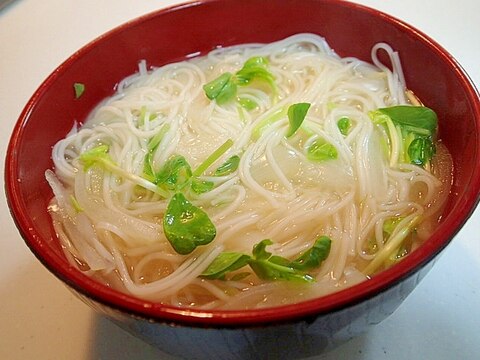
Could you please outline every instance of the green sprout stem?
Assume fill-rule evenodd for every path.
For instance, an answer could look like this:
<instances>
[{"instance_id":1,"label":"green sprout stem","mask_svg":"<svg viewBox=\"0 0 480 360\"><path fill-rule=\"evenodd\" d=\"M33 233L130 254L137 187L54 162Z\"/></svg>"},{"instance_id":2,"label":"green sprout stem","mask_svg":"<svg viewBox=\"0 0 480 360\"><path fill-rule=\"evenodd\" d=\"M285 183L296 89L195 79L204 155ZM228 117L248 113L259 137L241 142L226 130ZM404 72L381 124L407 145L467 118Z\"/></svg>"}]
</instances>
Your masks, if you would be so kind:
<instances>
[{"instance_id":1,"label":"green sprout stem","mask_svg":"<svg viewBox=\"0 0 480 360\"><path fill-rule=\"evenodd\" d=\"M391 256L392 252L396 251L418 223L421 217L417 216L412 218L409 223L396 234L388 240L384 247L377 253L375 257L363 271L365 275L369 276L375 273Z\"/></svg>"},{"instance_id":2,"label":"green sprout stem","mask_svg":"<svg viewBox=\"0 0 480 360\"><path fill-rule=\"evenodd\" d=\"M228 149L232 147L234 143L233 140L229 139L226 141L219 147L206 159L193 171L192 176L195 177L201 176L207 169L225 153Z\"/></svg>"}]
</instances>

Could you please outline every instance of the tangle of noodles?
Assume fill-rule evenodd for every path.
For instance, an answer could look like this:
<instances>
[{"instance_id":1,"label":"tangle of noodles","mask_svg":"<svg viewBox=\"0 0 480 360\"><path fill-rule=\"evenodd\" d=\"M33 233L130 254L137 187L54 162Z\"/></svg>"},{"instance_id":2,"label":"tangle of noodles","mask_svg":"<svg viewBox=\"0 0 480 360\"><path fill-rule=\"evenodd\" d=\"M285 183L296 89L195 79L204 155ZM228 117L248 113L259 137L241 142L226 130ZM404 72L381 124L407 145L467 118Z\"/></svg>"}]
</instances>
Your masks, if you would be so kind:
<instances>
[{"instance_id":1,"label":"tangle of noodles","mask_svg":"<svg viewBox=\"0 0 480 360\"><path fill-rule=\"evenodd\" d=\"M339 58L322 37L311 34L299 34L271 44L251 44L215 50L204 56L147 70L145 61L140 62L139 72L120 82L116 94L99 105L80 129L75 125L71 132L53 147L54 172L47 169L46 177L55 194L49 208L55 229L69 261L83 271L111 286L144 299L180 306L232 309L263 307L295 302L329 293L360 282L398 259L376 260L378 252L391 244L384 230L385 223L395 217L400 222L389 238L399 242L404 253L411 252L428 237L438 219L451 182L451 158L441 142L436 143L436 155L427 168L395 161L398 147L393 138L391 155L385 149L385 133L369 118L369 110L403 104L420 104L406 86L398 54L386 44L379 44L372 49L372 65L354 58ZM126 172L142 177L149 141L161 132L160 142L151 157L156 170L174 155L182 155L194 169L229 138L234 144L198 178L215 183L213 190L199 194L187 190L188 200L206 212L217 228L215 240L186 255L176 253L164 235L162 221L169 200L123 177L96 166L84 171L79 155L101 144L108 144L111 159ZM291 259L305 252L321 234L332 238L330 254L320 267L309 273L317 280L310 284L260 280L254 274L233 280L207 280L199 276L222 251L232 251L250 254L254 245L265 238L273 240L269 252ZM253 101L256 108L247 110L234 101L219 105L205 96L202 86L225 72L235 73L253 55L268 58L268 69L275 77L276 93L263 83L238 88L238 96ZM305 131L291 138L284 137L289 125L285 108L301 101L312 104L303 123ZM338 154L336 159L314 163L306 157L306 149L317 139L322 139L333 145ZM233 155L241 156L238 170L224 176L213 176L213 171ZM351 120L348 135L340 133L337 123L343 116ZM381 63L377 55L381 50L389 56L392 69ZM401 229L413 228L407 235Z\"/></svg>"}]
</instances>

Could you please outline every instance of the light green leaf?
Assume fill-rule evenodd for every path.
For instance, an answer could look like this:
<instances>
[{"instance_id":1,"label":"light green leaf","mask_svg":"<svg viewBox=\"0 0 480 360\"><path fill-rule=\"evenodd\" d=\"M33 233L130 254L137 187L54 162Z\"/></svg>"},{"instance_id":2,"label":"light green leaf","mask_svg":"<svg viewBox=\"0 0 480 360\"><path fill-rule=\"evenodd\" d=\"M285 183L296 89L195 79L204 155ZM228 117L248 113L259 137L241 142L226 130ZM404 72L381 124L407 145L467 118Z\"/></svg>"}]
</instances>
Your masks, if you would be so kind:
<instances>
[{"instance_id":1,"label":"light green leaf","mask_svg":"<svg viewBox=\"0 0 480 360\"><path fill-rule=\"evenodd\" d=\"M294 268L299 270L306 271L319 267L322 262L327 258L330 252L331 246L331 239L326 236L322 236L317 239L312 247L302 255L290 263L290 266Z\"/></svg>"},{"instance_id":2,"label":"light green leaf","mask_svg":"<svg viewBox=\"0 0 480 360\"><path fill-rule=\"evenodd\" d=\"M241 106L248 111L250 111L258 107L258 104L254 101L251 99L243 97L241 97L240 99L239 97L239 102L240 106Z\"/></svg>"},{"instance_id":3,"label":"light green leaf","mask_svg":"<svg viewBox=\"0 0 480 360\"><path fill-rule=\"evenodd\" d=\"M73 87L74 87L75 98L77 99L80 98L83 94L85 90L85 85L82 83L74 83Z\"/></svg>"},{"instance_id":4,"label":"light green leaf","mask_svg":"<svg viewBox=\"0 0 480 360\"><path fill-rule=\"evenodd\" d=\"M319 162L323 161L336 159L338 155L337 150L334 146L323 139L318 138L311 143L307 150L307 158L312 161Z\"/></svg>"},{"instance_id":5,"label":"light green leaf","mask_svg":"<svg viewBox=\"0 0 480 360\"><path fill-rule=\"evenodd\" d=\"M251 258L247 255L241 253L231 252L224 252L217 256L214 260L208 267L200 276L211 279L224 279L226 273L231 272L246 266Z\"/></svg>"},{"instance_id":6,"label":"light green leaf","mask_svg":"<svg viewBox=\"0 0 480 360\"><path fill-rule=\"evenodd\" d=\"M408 155L410 159L410 162L416 165L423 166L429 161L431 160L435 153L435 146L430 138L422 137L418 137L411 142L408 148Z\"/></svg>"},{"instance_id":7,"label":"light green leaf","mask_svg":"<svg viewBox=\"0 0 480 360\"><path fill-rule=\"evenodd\" d=\"M215 238L216 234L216 230L215 226L208 216L206 212L189 202L182 193L176 193L171 199L166 210L163 221L163 226L165 235L176 252L183 255L191 253L197 246L209 244Z\"/></svg>"},{"instance_id":8,"label":"light green leaf","mask_svg":"<svg viewBox=\"0 0 480 360\"><path fill-rule=\"evenodd\" d=\"M298 103L290 106L287 113L289 121L289 128L286 135L287 138L293 136L300 127L304 120L309 109L311 105L308 103Z\"/></svg>"},{"instance_id":9,"label":"light green leaf","mask_svg":"<svg viewBox=\"0 0 480 360\"><path fill-rule=\"evenodd\" d=\"M428 107L420 106L414 106L403 105L377 109L379 112L387 116L396 124L404 127L407 126L410 131L417 132L423 135L434 135L436 131L438 121L436 113ZM427 130L426 134L423 130Z\"/></svg>"},{"instance_id":10,"label":"light green leaf","mask_svg":"<svg viewBox=\"0 0 480 360\"><path fill-rule=\"evenodd\" d=\"M260 242L259 243L254 245L252 253L254 259L256 260L260 260L267 259L272 255L271 253L266 251L266 247L273 244L273 242L269 239L265 239Z\"/></svg>"},{"instance_id":11,"label":"light green leaf","mask_svg":"<svg viewBox=\"0 0 480 360\"><path fill-rule=\"evenodd\" d=\"M233 75L228 72L222 74L218 77L203 86L204 91L207 97L211 100L217 100L217 104L219 102L224 103L235 96L236 90L236 86L232 79ZM217 99L220 98L220 100Z\"/></svg>"},{"instance_id":12,"label":"light green leaf","mask_svg":"<svg viewBox=\"0 0 480 360\"><path fill-rule=\"evenodd\" d=\"M237 155L235 155L231 157L219 167L218 167L214 173L215 176L225 176L230 174L236 171L238 167L240 162L240 157Z\"/></svg>"},{"instance_id":13,"label":"light green leaf","mask_svg":"<svg viewBox=\"0 0 480 360\"><path fill-rule=\"evenodd\" d=\"M201 180L197 178L192 178L191 183L191 188L195 193L200 194L205 193L211 191L214 187L214 183L210 181L207 181Z\"/></svg>"},{"instance_id":14,"label":"light green leaf","mask_svg":"<svg viewBox=\"0 0 480 360\"><path fill-rule=\"evenodd\" d=\"M347 117L342 117L338 120L337 125L341 134L345 136L347 135L351 126L351 122L349 118Z\"/></svg>"},{"instance_id":15,"label":"light green leaf","mask_svg":"<svg viewBox=\"0 0 480 360\"><path fill-rule=\"evenodd\" d=\"M167 189L177 191L185 187L192 176L192 172L191 168L189 164L183 156L179 155L175 155L168 159L165 163L160 170L156 175L156 179L155 183L159 186L165 187Z\"/></svg>"},{"instance_id":16,"label":"light green leaf","mask_svg":"<svg viewBox=\"0 0 480 360\"><path fill-rule=\"evenodd\" d=\"M95 147L82 153L79 158L84 168L84 171L86 171L93 166L97 165L104 168L106 164L115 165L113 161L108 153L109 149L109 146L104 144Z\"/></svg>"}]
</instances>

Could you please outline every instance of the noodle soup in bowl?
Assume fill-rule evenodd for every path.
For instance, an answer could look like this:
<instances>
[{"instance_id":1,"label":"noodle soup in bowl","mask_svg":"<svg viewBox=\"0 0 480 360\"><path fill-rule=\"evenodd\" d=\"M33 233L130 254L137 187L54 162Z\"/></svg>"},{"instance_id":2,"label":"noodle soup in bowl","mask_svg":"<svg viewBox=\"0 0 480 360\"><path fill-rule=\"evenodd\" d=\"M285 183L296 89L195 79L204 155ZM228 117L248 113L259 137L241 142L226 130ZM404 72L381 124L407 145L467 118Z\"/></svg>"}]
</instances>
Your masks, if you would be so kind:
<instances>
[{"instance_id":1,"label":"noodle soup in bowl","mask_svg":"<svg viewBox=\"0 0 480 360\"><path fill-rule=\"evenodd\" d=\"M11 138L6 161L6 190L11 212L26 243L41 262L84 301L134 335L174 355L190 358L294 358L312 356L356 335L390 315L411 292L471 214L479 199L480 173L471 157L479 158L480 105L478 95L468 77L448 53L428 37L404 23L372 9L341 1L290 1L200 1L152 13L113 30L80 50L63 64L41 85L22 113Z\"/></svg>"}]
</instances>

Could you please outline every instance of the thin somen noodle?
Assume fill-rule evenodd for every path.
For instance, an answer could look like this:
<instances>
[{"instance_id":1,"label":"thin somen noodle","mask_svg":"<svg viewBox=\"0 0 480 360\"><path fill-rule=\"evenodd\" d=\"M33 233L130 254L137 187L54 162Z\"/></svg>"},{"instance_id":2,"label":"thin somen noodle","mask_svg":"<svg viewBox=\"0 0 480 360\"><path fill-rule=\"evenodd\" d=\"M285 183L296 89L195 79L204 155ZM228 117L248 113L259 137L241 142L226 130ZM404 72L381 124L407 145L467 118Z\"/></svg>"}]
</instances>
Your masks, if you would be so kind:
<instances>
[{"instance_id":1,"label":"thin somen noodle","mask_svg":"<svg viewBox=\"0 0 480 360\"><path fill-rule=\"evenodd\" d=\"M401 260L427 239L438 220L451 183L452 160L444 145L437 139L436 116L407 88L398 53L382 42L372 49L372 64L350 57L341 59L322 37L311 34L299 34L271 44L252 44L216 49L205 56L149 69L145 60L139 62L139 72L119 82L115 95L100 104L81 127L76 123L68 135L52 148L53 169L45 172L54 194L49 211L68 262L101 282L138 297L177 306L234 309L274 306L324 295L358 283ZM387 65L378 60L381 51L391 60Z\"/></svg>"}]
</instances>

